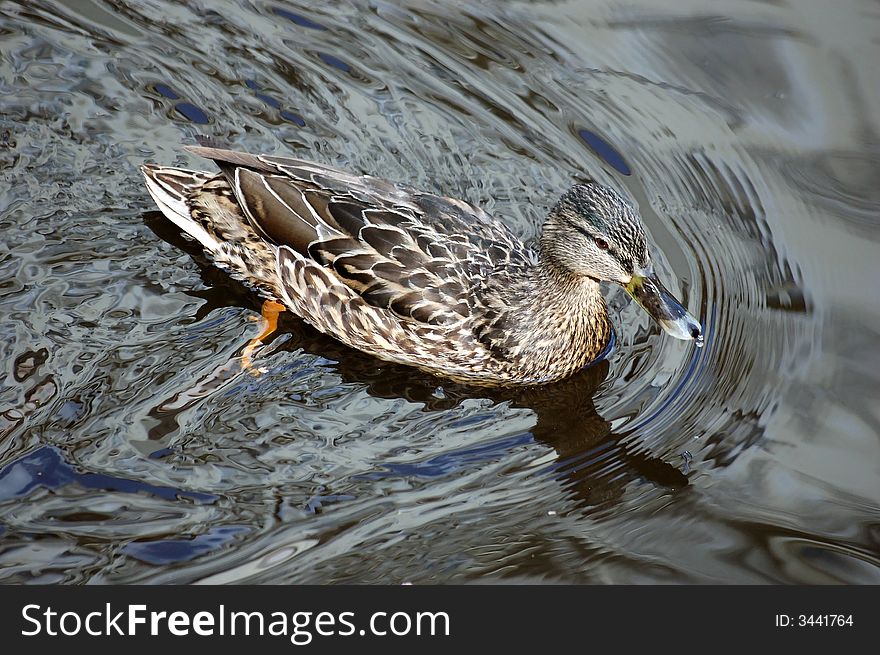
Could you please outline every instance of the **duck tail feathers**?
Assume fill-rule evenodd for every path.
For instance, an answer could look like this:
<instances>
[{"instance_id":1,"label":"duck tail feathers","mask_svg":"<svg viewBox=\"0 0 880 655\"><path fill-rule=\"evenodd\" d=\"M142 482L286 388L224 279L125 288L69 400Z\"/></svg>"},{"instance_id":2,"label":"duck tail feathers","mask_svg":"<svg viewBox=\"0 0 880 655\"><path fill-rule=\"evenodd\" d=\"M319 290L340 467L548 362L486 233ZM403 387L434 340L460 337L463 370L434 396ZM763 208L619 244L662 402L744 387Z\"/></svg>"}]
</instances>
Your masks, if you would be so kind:
<instances>
[{"instance_id":1,"label":"duck tail feathers","mask_svg":"<svg viewBox=\"0 0 880 655\"><path fill-rule=\"evenodd\" d=\"M219 242L192 218L190 199L201 187L205 182L215 177L210 173L146 164L140 167L149 192L163 214L183 231L197 240L210 252L219 248Z\"/></svg>"}]
</instances>

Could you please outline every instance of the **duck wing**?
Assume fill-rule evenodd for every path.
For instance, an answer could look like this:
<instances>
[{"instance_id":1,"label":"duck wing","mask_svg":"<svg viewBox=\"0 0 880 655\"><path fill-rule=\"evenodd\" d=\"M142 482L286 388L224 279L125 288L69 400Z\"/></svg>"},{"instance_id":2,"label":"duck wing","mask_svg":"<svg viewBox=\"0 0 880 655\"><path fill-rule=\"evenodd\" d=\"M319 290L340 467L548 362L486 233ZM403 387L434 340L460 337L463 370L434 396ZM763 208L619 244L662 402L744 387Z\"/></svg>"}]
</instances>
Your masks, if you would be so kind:
<instances>
[{"instance_id":1,"label":"duck wing","mask_svg":"<svg viewBox=\"0 0 880 655\"><path fill-rule=\"evenodd\" d=\"M247 154L217 148L187 147L192 153L214 160L228 180L248 222L261 237L278 246L286 246L308 261L313 261L372 307L388 310L399 317L434 326L454 325L472 316L471 297L484 279L499 269L533 266L535 257L505 225L482 210L460 200L419 192L411 187L370 176L358 176L328 166L293 158Z\"/></svg>"}]
</instances>

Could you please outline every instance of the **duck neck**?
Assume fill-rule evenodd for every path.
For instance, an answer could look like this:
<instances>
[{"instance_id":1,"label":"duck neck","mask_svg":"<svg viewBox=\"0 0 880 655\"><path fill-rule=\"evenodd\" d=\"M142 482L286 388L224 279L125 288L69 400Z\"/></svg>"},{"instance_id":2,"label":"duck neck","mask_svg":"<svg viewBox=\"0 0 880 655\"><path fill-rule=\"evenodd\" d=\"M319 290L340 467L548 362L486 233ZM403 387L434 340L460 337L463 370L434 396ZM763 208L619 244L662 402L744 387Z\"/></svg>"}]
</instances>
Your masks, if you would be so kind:
<instances>
[{"instance_id":1,"label":"duck neck","mask_svg":"<svg viewBox=\"0 0 880 655\"><path fill-rule=\"evenodd\" d=\"M538 264L528 270L523 285L512 284L509 288L510 327L517 326L522 333L518 335L520 360L532 363L538 376L545 370L547 379L558 379L576 371L595 359L605 347L611 335L606 306L598 282L592 278L576 275L560 267L540 254Z\"/></svg>"}]
</instances>

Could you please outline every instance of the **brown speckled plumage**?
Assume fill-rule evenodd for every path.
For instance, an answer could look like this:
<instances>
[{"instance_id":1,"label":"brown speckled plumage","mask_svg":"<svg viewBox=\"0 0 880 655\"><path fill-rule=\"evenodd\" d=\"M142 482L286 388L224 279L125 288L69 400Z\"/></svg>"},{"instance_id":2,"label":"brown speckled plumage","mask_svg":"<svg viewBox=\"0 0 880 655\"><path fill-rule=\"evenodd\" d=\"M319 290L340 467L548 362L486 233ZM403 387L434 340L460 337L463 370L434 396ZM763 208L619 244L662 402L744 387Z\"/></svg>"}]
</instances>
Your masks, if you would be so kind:
<instances>
[{"instance_id":1,"label":"brown speckled plumage","mask_svg":"<svg viewBox=\"0 0 880 655\"><path fill-rule=\"evenodd\" d=\"M505 225L475 206L369 176L357 176L310 161L271 156L254 156L216 148L190 147L190 151L215 161L222 172L215 174L149 165L142 167L149 189L163 213L202 244L216 263L269 298L279 301L316 328L353 347L389 361L412 365L447 377L480 384L540 384L564 378L593 360L607 344L611 331L598 279L611 279L626 284L626 265L646 267L649 262L644 232L634 210L610 189L596 185L577 185L562 198L548 218L538 253L526 247ZM614 258L595 245L603 238L614 244Z\"/></svg>"}]
</instances>

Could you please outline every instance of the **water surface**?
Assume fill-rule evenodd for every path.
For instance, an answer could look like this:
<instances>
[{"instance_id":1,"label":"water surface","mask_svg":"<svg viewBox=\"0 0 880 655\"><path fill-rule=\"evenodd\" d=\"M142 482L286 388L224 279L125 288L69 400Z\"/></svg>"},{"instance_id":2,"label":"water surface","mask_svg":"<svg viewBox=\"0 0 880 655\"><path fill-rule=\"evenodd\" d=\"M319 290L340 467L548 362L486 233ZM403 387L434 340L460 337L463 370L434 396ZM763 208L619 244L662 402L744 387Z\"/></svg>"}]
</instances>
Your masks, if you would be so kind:
<instances>
[{"instance_id":1,"label":"water surface","mask_svg":"<svg viewBox=\"0 0 880 655\"><path fill-rule=\"evenodd\" d=\"M872 2L722 3L583 2L230 2L0 1L0 583L271 582L443 583L517 581L628 583L880 583L880 263L880 144L878 114L880 12ZM525 240L534 241L547 210L572 182L589 178L614 186L638 206L654 243L659 274L706 327L705 348L667 338L618 288L605 290L618 340L609 359L556 386L517 392L475 391L349 350L290 316L256 356L264 375L241 372L237 357L258 330L259 299L215 269L153 207L136 168L145 161L203 166L179 148L198 134L211 135L238 149L300 156L466 199L503 218Z\"/></svg>"}]
</instances>

